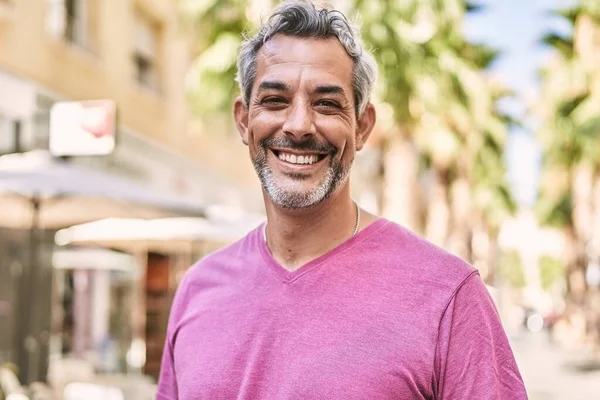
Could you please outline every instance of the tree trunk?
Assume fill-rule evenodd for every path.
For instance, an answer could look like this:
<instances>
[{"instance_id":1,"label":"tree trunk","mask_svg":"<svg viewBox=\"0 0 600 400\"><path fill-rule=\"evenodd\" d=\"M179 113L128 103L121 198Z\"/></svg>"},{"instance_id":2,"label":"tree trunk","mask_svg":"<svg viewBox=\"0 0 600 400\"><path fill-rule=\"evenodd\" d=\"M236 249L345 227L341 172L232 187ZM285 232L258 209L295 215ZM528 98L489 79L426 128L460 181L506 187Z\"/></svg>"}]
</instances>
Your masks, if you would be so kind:
<instances>
[{"instance_id":1,"label":"tree trunk","mask_svg":"<svg viewBox=\"0 0 600 400\"><path fill-rule=\"evenodd\" d=\"M488 276L485 282L491 286L498 287L499 283L498 256L499 258L498 233L498 229L494 228L490 228L488 234L489 241L487 262L488 268Z\"/></svg>"},{"instance_id":2,"label":"tree trunk","mask_svg":"<svg viewBox=\"0 0 600 400\"><path fill-rule=\"evenodd\" d=\"M473 266L478 270L482 279L487 283L490 281L490 275L492 272L492 267L490 264L490 248L491 244L490 229L484 219L483 211L476 209L471 216L471 233L470 252Z\"/></svg>"},{"instance_id":3,"label":"tree trunk","mask_svg":"<svg viewBox=\"0 0 600 400\"><path fill-rule=\"evenodd\" d=\"M586 274L587 260L585 256L585 250L576 234L574 226L567 226L565 230L566 247L565 252L566 278L566 283L567 291L566 295L567 311L571 313L583 310L585 304L587 291Z\"/></svg>"},{"instance_id":4,"label":"tree trunk","mask_svg":"<svg viewBox=\"0 0 600 400\"><path fill-rule=\"evenodd\" d=\"M464 174L457 179L452 188L452 223L453 231L450 240L450 251L468 262L472 262L471 245L471 229L472 225L471 220L471 212L472 208L471 201L471 189L467 178Z\"/></svg>"},{"instance_id":5,"label":"tree trunk","mask_svg":"<svg viewBox=\"0 0 600 400\"><path fill-rule=\"evenodd\" d=\"M588 265L595 255L593 249L594 223L594 187L595 179L594 168L588 163L583 162L574 169L572 185L573 210L572 214L573 224L569 240L574 241L569 245L573 247L568 266L568 277L569 299L574 310L580 309L585 317L587 332L594 340L598 329L598 317L595 304L595 289L588 287L587 276Z\"/></svg>"},{"instance_id":6,"label":"tree trunk","mask_svg":"<svg viewBox=\"0 0 600 400\"><path fill-rule=\"evenodd\" d=\"M600 171L595 170L593 175L592 204L591 234L589 250L588 254L595 268L599 268L598 264L600 261ZM600 285L597 284L594 286L590 284L588 298L588 308L589 312L588 327L592 340L595 345L597 351L600 352Z\"/></svg>"},{"instance_id":7,"label":"tree trunk","mask_svg":"<svg viewBox=\"0 0 600 400\"><path fill-rule=\"evenodd\" d=\"M383 159L383 192L381 208L385 217L415 232L421 232L419 220L419 185L418 181L419 163L419 154L414 144L406 134L399 133L388 138L384 146Z\"/></svg>"},{"instance_id":8,"label":"tree trunk","mask_svg":"<svg viewBox=\"0 0 600 400\"><path fill-rule=\"evenodd\" d=\"M593 213L592 204L593 194L594 172L592 166L586 163L582 163L576 167L573 176L572 192L573 204L573 225L577 239L583 243L587 243L592 237L592 230L593 226L590 222L592 221Z\"/></svg>"},{"instance_id":9,"label":"tree trunk","mask_svg":"<svg viewBox=\"0 0 600 400\"><path fill-rule=\"evenodd\" d=\"M427 218L425 232L426 238L432 243L441 247L445 247L447 243L449 231L450 217L449 190L450 185L448 171L442 170L436 170L434 174L432 186L429 197L429 204L427 210Z\"/></svg>"},{"instance_id":10,"label":"tree trunk","mask_svg":"<svg viewBox=\"0 0 600 400\"><path fill-rule=\"evenodd\" d=\"M594 171L592 198L592 214L590 228L591 228L590 239L590 255L594 261L598 261L600 258L600 171Z\"/></svg>"}]
</instances>

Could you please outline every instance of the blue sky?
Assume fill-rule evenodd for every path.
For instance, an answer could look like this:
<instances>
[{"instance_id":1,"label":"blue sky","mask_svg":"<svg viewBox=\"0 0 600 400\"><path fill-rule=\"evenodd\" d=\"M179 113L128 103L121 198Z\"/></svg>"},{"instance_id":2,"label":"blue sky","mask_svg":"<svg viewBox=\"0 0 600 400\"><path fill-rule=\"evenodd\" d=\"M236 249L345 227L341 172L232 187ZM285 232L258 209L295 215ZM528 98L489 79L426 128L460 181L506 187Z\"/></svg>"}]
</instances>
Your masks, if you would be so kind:
<instances>
[{"instance_id":1,"label":"blue sky","mask_svg":"<svg viewBox=\"0 0 600 400\"><path fill-rule=\"evenodd\" d=\"M473 41L488 43L502 51L502 56L494 65L492 71L506 84L520 95L521 100L502 103L503 108L514 115L523 116L525 111L525 100L533 97L538 89L537 70L548 56L548 50L539 45L539 38L550 30L561 32L568 31L568 25L559 19L549 15L549 10L565 7L573 3L573 0L479 0L475 2L485 6L485 10L468 18L465 25L465 34ZM509 178L512 184L514 194L521 205L528 206L533 204L537 190L538 166L540 157L539 150L532 133L526 129L512 131L507 146L507 159Z\"/></svg>"}]
</instances>

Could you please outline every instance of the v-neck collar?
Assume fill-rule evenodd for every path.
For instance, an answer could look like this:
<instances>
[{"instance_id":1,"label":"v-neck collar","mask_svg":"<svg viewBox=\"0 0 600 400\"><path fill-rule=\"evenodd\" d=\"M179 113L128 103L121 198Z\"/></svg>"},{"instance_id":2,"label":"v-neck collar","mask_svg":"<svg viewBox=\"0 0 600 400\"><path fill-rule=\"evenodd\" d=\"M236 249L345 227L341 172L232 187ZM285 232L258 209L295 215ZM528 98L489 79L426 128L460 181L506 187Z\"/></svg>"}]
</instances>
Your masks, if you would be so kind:
<instances>
[{"instance_id":1,"label":"v-neck collar","mask_svg":"<svg viewBox=\"0 0 600 400\"><path fill-rule=\"evenodd\" d=\"M329 260L338 255L347 251L355 246L389 223L389 221L383 218L379 218L350 238L324 254L310 261L293 271L290 271L283 267L273 256L264 239L264 233L265 223L255 230L254 234L257 245L264 261L269 269L277 275L283 283L291 283L311 271L324 264Z\"/></svg>"}]
</instances>

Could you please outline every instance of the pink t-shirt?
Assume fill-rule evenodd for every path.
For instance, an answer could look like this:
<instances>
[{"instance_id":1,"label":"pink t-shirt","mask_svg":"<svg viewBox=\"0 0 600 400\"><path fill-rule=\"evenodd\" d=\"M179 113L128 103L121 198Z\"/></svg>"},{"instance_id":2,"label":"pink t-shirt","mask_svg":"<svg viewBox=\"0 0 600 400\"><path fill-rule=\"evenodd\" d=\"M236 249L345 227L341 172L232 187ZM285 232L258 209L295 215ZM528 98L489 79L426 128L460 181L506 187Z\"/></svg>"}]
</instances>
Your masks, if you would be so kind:
<instances>
[{"instance_id":1,"label":"pink t-shirt","mask_svg":"<svg viewBox=\"0 0 600 400\"><path fill-rule=\"evenodd\" d=\"M171 313L158 390L157 400L284 399L453 399L528 399L506 335L490 297L477 272L463 261L437 248L393 223L381 218L338 247L293 272L287 271L273 258L264 241L261 226L236 243L203 259L188 271L175 297Z\"/></svg>"}]
</instances>

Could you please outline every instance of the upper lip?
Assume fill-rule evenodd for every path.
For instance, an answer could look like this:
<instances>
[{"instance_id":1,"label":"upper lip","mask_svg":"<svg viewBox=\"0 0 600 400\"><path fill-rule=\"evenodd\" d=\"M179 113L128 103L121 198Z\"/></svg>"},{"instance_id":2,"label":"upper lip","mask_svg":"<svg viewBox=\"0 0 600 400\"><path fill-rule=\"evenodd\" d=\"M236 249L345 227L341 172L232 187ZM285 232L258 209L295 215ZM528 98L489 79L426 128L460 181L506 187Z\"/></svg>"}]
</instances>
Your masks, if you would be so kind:
<instances>
[{"instance_id":1,"label":"upper lip","mask_svg":"<svg viewBox=\"0 0 600 400\"><path fill-rule=\"evenodd\" d=\"M281 148L271 148L271 150L278 152L289 153L289 154L306 156L307 155L325 155L329 154L327 152L309 151L302 151L293 149Z\"/></svg>"}]
</instances>

